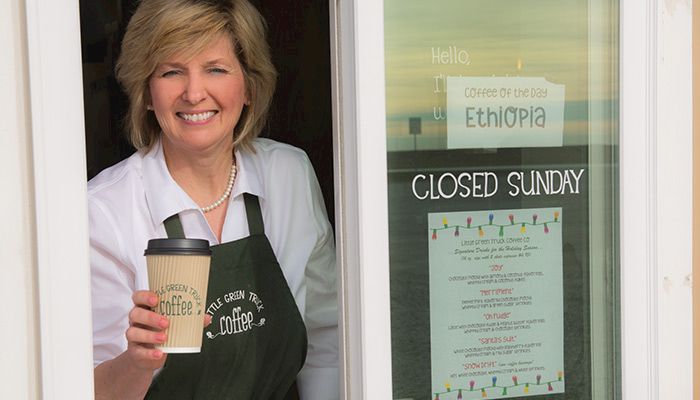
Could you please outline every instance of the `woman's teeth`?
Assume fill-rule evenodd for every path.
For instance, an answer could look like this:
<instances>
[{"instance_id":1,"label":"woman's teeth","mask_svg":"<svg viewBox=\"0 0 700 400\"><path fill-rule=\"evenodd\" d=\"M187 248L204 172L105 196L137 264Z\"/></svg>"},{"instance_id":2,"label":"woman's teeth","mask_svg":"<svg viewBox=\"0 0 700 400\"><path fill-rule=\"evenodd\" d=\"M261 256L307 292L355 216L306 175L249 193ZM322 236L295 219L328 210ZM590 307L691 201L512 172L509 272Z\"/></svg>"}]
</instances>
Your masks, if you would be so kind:
<instances>
[{"instance_id":1,"label":"woman's teeth","mask_svg":"<svg viewBox=\"0 0 700 400\"><path fill-rule=\"evenodd\" d=\"M212 117L215 113L216 112L210 111L206 112L194 114L178 113L179 116L184 119L191 122L197 122L206 120Z\"/></svg>"}]
</instances>

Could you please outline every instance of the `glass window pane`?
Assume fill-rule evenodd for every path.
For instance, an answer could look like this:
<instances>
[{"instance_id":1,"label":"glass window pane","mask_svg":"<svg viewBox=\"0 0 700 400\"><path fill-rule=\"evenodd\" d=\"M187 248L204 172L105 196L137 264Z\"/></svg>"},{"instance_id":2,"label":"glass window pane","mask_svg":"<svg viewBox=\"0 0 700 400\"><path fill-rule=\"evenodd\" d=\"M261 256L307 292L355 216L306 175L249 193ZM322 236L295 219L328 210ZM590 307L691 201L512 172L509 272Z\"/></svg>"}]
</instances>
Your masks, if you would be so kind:
<instances>
[{"instance_id":1,"label":"glass window pane","mask_svg":"<svg viewBox=\"0 0 700 400\"><path fill-rule=\"evenodd\" d=\"M470 399L481 398L612 399L616 395L618 341L617 258L618 2L606 0L514 1L470 0L386 0L385 6L385 41L393 391L395 399Z\"/></svg>"}]
</instances>

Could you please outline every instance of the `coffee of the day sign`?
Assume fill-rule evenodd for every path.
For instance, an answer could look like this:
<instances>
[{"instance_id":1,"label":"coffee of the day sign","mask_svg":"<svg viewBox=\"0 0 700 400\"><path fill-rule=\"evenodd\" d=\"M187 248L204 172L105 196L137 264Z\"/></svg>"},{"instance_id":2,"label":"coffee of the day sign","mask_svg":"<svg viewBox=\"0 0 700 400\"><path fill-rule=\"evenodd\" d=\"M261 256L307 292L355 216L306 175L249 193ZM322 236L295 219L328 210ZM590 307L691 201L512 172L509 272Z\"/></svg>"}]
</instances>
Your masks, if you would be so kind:
<instances>
[{"instance_id":1,"label":"coffee of the day sign","mask_svg":"<svg viewBox=\"0 0 700 400\"><path fill-rule=\"evenodd\" d=\"M553 84L542 78L516 77L447 77L447 124L448 148L552 147L562 146L565 96L565 86Z\"/></svg>"}]
</instances>

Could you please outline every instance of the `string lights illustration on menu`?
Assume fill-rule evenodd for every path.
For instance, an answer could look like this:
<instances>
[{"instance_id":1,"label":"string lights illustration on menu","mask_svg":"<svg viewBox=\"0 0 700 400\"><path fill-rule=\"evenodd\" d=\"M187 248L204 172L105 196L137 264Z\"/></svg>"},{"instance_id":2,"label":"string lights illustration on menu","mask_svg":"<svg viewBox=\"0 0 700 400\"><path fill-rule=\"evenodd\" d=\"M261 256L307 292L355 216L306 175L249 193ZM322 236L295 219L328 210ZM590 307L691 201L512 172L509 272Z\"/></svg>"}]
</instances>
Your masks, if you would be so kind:
<instances>
[{"instance_id":1,"label":"string lights illustration on menu","mask_svg":"<svg viewBox=\"0 0 700 400\"><path fill-rule=\"evenodd\" d=\"M563 384L564 380L564 371L558 371L556 379L543 382L541 374L536 374L534 381L521 381L518 376L512 376L513 385L498 385L498 380L496 376L491 377L489 383L482 386L477 386L475 380L470 380L467 387L460 387L453 389L450 382L445 383L445 391L433 393L433 400L446 400L450 399L463 400L482 398L486 398L490 396L506 396L509 394L516 395L519 393L526 394L530 394L533 389L537 390L539 388L542 393L554 391L554 385Z\"/></svg>"},{"instance_id":2,"label":"string lights illustration on menu","mask_svg":"<svg viewBox=\"0 0 700 400\"><path fill-rule=\"evenodd\" d=\"M494 223L495 213L490 213L488 217L488 222L483 224L472 226L473 219L470 215L466 220L466 225L456 224L451 225L446 217L442 217L442 226L437 228L432 228L432 240L438 240L438 232L445 230L454 231L453 235L456 237L469 231L476 229L479 237L484 237L487 231L497 231L499 237L503 237L505 233L504 229L520 226L520 233L523 234L527 232L527 226L537 227L541 226L544 233L547 234L550 232L550 224L560 224L560 212L556 211L552 215L551 219L547 221L538 220L538 215L533 213L531 221L516 221L512 213L508 215L508 222L502 224Z\"/></svg>"}]
</instances>

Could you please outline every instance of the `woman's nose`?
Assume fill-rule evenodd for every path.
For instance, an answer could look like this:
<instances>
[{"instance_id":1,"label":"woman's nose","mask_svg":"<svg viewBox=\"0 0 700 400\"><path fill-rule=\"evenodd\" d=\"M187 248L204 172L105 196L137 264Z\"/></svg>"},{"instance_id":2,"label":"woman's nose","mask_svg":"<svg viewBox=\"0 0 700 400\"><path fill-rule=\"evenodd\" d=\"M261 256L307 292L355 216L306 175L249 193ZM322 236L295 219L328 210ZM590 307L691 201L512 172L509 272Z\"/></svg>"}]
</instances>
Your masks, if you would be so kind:
<instances>
[{"instance_id":1,"label":"woman's nose","mask_svg":"<svg viewBox=\"0 0 700 400\"><path fill-rule=\"evenodd\" d=\"M198 77L194 76L190 76L184 89L182 96L183 100L191 104L197 104L203 101L207 97L207 93L205 87L202 80Z\"/></svg>"}]
</instances>

